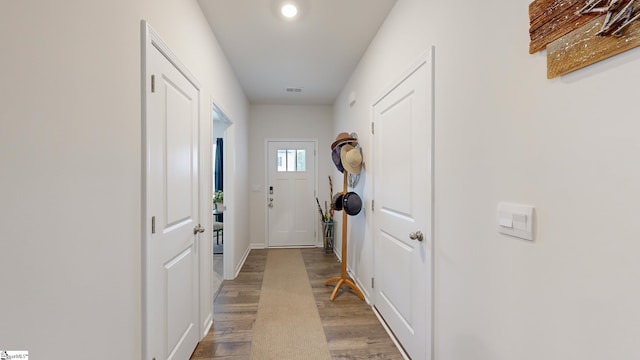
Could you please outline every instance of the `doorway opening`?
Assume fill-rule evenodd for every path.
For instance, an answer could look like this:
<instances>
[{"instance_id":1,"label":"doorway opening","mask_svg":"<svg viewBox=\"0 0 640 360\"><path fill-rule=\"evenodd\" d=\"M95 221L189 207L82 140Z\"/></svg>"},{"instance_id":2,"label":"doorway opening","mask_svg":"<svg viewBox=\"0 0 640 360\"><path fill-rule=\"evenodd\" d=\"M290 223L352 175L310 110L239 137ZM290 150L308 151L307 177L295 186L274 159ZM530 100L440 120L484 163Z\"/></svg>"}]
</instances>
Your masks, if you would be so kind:
<instances>
[{"instance_id":1,"label":"doorway opening","mask_svg":"<svg viewBox=\"0 0 640 360\"><path fill-rule=\"evenodd\" d=\"M222 110L213 102L212 107L212 165L213 187L212 191L214 195L213 200L214 203L212 216L211 220L213 225L212 237L213 261L213 289L214 295L217 294L225 277L224 265L228 258L229 251L225 251L229 244L230 239L228 236L225 243L224 228L224 212L226 209L225 200L224 185L227 178L225 174L225 147L227 130L231 122Z\"/></svg>"}]
</instances>

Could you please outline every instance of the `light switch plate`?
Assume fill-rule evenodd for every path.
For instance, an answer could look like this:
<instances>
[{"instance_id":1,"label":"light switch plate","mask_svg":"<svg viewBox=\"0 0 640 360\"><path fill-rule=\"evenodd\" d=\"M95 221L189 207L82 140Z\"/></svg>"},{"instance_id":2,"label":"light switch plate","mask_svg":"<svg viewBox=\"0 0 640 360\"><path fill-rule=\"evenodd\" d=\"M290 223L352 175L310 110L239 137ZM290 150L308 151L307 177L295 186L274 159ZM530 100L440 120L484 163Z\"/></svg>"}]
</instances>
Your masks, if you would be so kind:
<instances>
[{"instance_id":1,"label":"light switch plate","mask_svg":"<svg viewBox=\"0 0 640 360\"><path fill-rule=\"evenodd\" d=\"M497 215L497 224L498 232L504 234L528 240L533 240L533 220L534 206L501 202L498 204Z\"/></svg>"}]
</instances>

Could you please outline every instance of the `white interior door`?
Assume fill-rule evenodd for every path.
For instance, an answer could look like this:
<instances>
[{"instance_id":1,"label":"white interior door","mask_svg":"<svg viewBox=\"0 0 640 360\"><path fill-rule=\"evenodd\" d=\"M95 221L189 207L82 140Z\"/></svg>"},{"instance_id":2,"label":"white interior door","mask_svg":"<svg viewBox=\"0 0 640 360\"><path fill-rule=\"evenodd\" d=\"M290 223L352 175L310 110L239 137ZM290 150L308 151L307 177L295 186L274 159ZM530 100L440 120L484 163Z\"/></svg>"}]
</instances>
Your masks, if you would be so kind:
<instances>
[{"instance_id":1,"label":"white interior door","mask_svg":"<svg viewBox=\"0 0 640 360\"><path fill-rule=\"evenodd\" d=\"M268 141L267 157L268 181L267 187L268 225L268 246L276 247L312 246L316 244L315 234L317 211L317 206L315 202L315 141Z\"/></svg>"},{"instance_id":2,"label":"white interior door","mask_svg":"<svg viewBox=\"0 0 640 360\"><path fill-rule=\"evenodd\" d=\"M395 86L374 105L374 157L375 241L377 245L375 269L376 283L376 307L413 360L431 358L432 286L432 135L433 129L432 52L415 67Z\"/></svg>"},{"instance_id":3,"label":"white interior door","mask_svg":"<svg viewBox=\"0 0 640 360\"><path fill-rule=\"evenodd\" d=\"M198 172L199 165L198 156L199 90L177 65L177 60L157 41L147 45L145 74L148 85L145 90L146 170L145 182L147 187L145 217L147 229L145 256L145 359L189 359L200 338L198 322L199 308L197 235L195 230L199 229Z\"/></svg>"}]
</instances>

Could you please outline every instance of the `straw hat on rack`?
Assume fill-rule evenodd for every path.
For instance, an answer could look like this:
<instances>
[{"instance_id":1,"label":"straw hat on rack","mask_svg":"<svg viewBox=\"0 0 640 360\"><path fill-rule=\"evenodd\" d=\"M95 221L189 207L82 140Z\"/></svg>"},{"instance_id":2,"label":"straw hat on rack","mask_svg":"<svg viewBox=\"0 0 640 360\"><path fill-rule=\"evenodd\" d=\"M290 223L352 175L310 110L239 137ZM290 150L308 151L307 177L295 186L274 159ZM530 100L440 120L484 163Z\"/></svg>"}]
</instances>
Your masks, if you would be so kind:
<instances>
[{"instance_id":1,"label":"straw hat on rack","mask_svg":"<svg viewBox=\"0 0 640 360\"><path fill-rule=\"evenodd\" d=\"M348 172L354 174L359 174L361 170L362 166L363 159L361 151L359 147L355 147L350 144L344 144L341 149L340 156L341 154L341 163L344 169Z\"/></svg>"}]
</instances>

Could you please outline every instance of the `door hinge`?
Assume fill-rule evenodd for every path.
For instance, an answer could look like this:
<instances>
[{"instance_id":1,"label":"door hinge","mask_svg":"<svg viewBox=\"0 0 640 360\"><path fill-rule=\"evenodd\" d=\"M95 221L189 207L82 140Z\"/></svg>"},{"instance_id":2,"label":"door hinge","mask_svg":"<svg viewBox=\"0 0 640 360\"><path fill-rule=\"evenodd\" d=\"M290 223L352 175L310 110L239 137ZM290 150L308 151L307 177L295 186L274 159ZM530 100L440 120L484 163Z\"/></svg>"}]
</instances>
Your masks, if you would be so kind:
<instances>
[{"instance_id":1,"label":"door hinge","mask_svg":"<svg viewBox=\"0 0 640 360\"><path fill-rule=\"evenodd\" d=\"M154 234L155 234L155 229L156 219L154 215L151 220L151 233Z\"/></svg>"},{"instance_id":2,"label":"door hinge","mask_svg":"<svg viewBox=\"0 0 640 360\"><path fill-rule=\"evenodd\" d=\"M374 134L375 132L375 123L373 122L371 122L371 133Z\"/></svg>"},{"instance_id":3,"label":"door hinge","mask_svg":"<svg viewBox=\"0 0 640 360\"><path fill-rule=\"evenodd\" d=\"M371 288L374 288L374 279L372 276L371 281Z\"/></svg>"},{"instance_id":4,"label":"door hinge","mask_svg":"<svg viewBox=\"0 0 640 360\"><path fill-rule=\"evenodd\" d=\"M371 211L374 212L375 208L374 201L372 198L371 205Z\"/></svg>"},{"instance_id":5,"label":"door hinge","mask_svg":"<svg viewBox=\"0 0 640 360\"><path fill-rule=\"evenodd\" d=\"M155 75L151 75L151 92L154 93L155 93Z\"/></svg>"}]
</instances>

